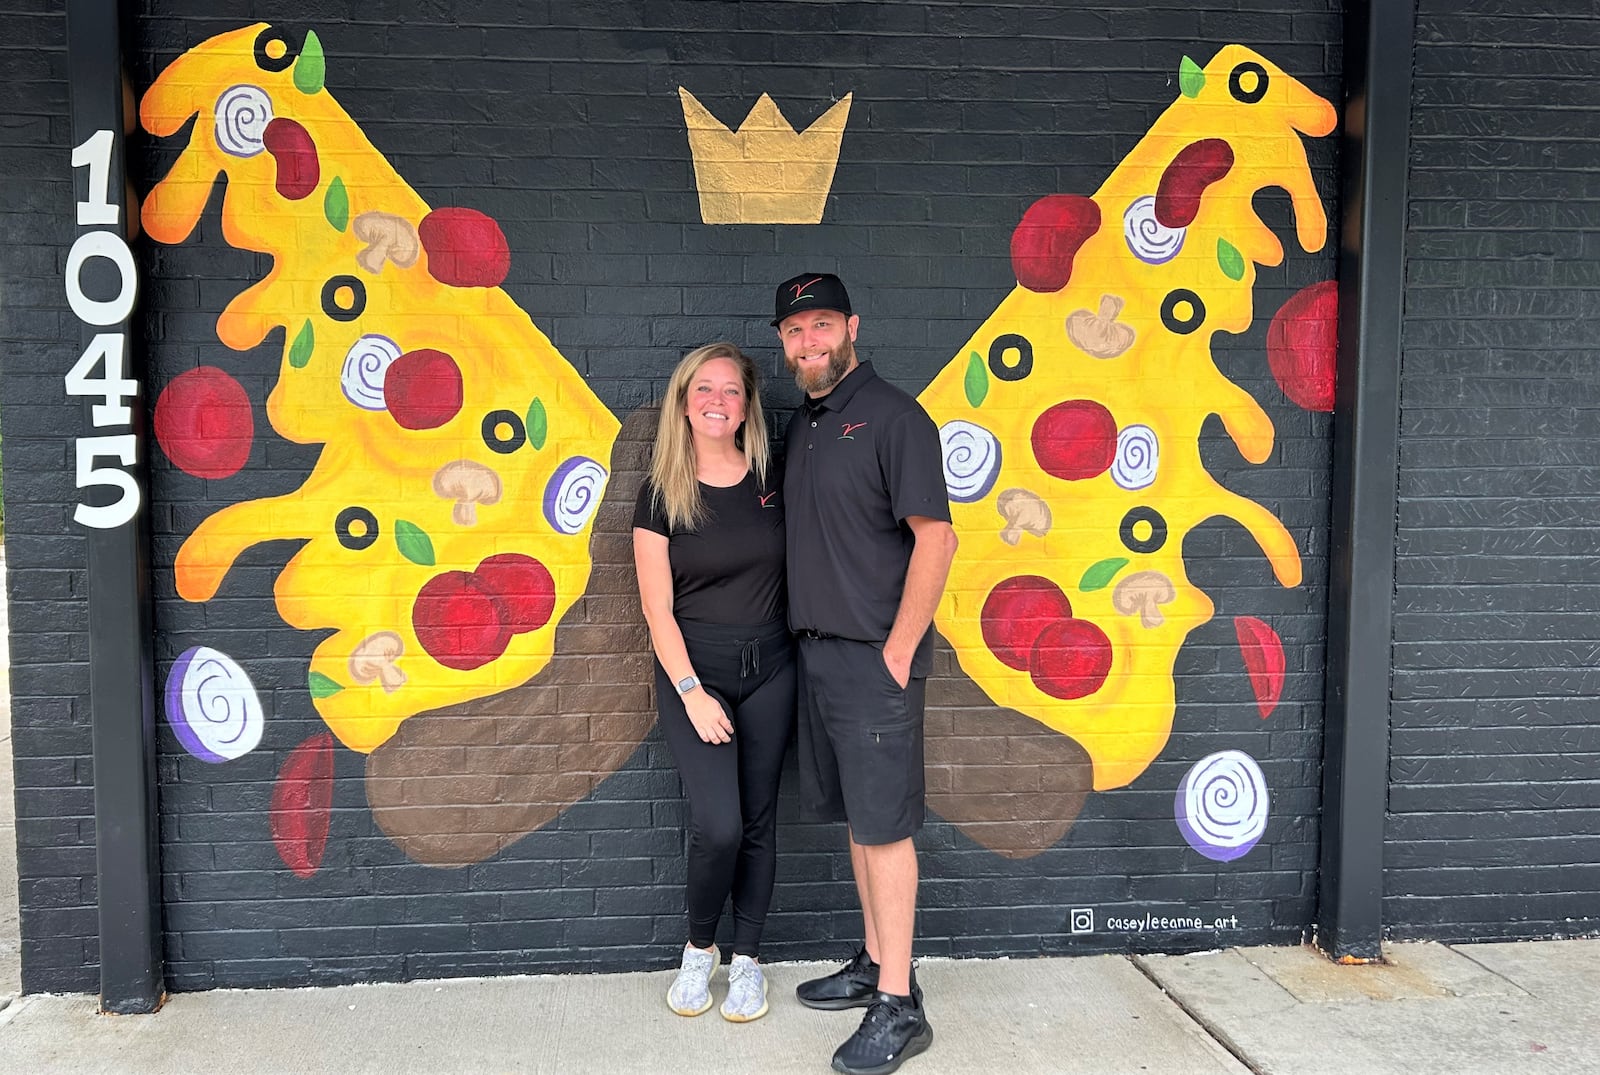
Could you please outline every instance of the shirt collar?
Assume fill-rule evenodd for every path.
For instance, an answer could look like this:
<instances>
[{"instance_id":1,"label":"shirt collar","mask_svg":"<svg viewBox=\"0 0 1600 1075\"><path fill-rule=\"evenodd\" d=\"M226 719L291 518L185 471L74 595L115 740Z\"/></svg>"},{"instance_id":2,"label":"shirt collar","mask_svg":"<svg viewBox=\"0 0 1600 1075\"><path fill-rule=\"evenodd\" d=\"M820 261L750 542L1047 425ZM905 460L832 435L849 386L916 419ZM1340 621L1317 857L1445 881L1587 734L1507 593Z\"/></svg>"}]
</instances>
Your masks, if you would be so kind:
<instances>
[{"instance_id":1,"label":"shirt collar","mask_svg":"<svg viewBox=\"0 0 1600 1075\"><path fill-rule=\"evenodd\" d=\"M807 398L806 405L813 412L824 410L841 411L865 383L877 377L869 361L858 361L856 368L852 370L825 396L818 400Z\"/></svg>"}]
</instances>

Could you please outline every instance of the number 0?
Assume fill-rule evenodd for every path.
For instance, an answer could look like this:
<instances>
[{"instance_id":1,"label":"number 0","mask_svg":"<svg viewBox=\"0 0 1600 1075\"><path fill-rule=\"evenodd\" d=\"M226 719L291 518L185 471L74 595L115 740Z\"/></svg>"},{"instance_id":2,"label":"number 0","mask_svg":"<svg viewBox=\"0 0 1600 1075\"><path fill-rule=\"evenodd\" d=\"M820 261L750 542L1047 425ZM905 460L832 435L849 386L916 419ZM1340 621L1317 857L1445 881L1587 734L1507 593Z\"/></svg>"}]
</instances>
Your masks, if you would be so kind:
<instances>
[{"instance_id":1,"label":"number 0","mask_svg":"<svg viewBox=\"0 0 1600 1075\"><path fill-rule=\"evenodd\" d=\"M83 234L74 243L69 253L65 273L65 283L68 300L75 315L83 322L102 327L120 324L127 318L135 302L137 290L137 276L132 254L126 243L114 233L101 230ZM89 298L82 290L81 278L84 265L93 257L105 258L115 265L119 273L118 292L114 298L102 301Z\"/></svg>"}]
</instances>

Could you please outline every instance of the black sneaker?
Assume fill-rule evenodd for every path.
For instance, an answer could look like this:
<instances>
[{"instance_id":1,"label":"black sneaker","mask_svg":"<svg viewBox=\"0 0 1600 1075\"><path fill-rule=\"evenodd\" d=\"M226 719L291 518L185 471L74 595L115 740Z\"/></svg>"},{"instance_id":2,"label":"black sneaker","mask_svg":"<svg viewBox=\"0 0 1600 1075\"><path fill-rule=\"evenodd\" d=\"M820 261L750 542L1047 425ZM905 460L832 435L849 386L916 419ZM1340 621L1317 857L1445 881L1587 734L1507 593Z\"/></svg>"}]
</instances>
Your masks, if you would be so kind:
<instances>
[{"instance_id":1,"label":"black sneaker","mask_svg":"<svg viewBox=\"0 0 1600 1075\"><path fill-rule=\"evenodd\" d=\"M832 1060L833 1069L846 1075L887 1075L897 1070L905 1060L923 1052L932 1044L933 1031L925 1016L920 997L915 990L912 997L903 998L880 992L874 993L863 1022L854 1035L837 1049Z\"/></svg>"},{"instance_id":2,"label":"black sneaker","mask_svg":"<svg viewBox=\"0 0 1600 1075\"><path fill-rule=\"evenodd\" d=\"M796 989L796 997L804 1006L821 1010L840 1010L868 1005L876 992L880 968L869 956L863 946L841 969L829 975L801 983Z\"/></svg>"}]
</instances>

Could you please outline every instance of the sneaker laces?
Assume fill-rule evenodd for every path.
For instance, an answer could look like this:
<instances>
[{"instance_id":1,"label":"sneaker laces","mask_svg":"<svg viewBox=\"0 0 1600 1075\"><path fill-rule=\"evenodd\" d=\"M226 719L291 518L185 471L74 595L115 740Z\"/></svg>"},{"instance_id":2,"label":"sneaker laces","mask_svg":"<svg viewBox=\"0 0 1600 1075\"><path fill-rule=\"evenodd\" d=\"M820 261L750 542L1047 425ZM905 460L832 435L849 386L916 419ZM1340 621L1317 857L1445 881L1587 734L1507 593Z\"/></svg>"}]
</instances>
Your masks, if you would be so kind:
<instances>
[{"instance_id":1,"label":"sneaker laces","mask_svg":"<svg viewBox=\"0 0 1600 1075\"><path fill-rule=\"evenodd\" d=\"M889 1029L893 1021L893 1004L880 995L871 1001L858 1033L862 1034L869 1039L879 1037Z\"/></svg>"}]
</instances>

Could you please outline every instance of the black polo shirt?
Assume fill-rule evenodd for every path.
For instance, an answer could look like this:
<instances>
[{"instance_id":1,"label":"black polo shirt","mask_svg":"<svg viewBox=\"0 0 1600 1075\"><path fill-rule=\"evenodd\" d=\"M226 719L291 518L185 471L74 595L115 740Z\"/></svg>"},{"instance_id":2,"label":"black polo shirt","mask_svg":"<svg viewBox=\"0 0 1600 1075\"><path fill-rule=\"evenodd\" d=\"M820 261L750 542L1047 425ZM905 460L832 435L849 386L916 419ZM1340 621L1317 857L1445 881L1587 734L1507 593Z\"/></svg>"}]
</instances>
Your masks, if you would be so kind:
<instances>
[{"instance_id":1,"label":"black polo shirt","mask_svg":"<svg viewBox=\"0 0 1600 1075\"><path fill-rule=\"evenodd\" d=\"M787 503L789 626L879 644L888 638L899 607L915 536L905 520L912 515L950 521L938 429L919 403L906 393L878 377L869 363L862 362L821 400L807 400L795 412L787 433L784 493ZM931 659L931 633L919 647L912 672L925 676Z\"/></svg>"}]
</instances>

